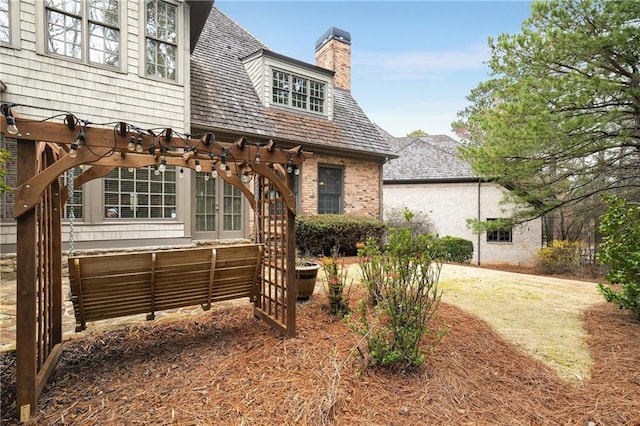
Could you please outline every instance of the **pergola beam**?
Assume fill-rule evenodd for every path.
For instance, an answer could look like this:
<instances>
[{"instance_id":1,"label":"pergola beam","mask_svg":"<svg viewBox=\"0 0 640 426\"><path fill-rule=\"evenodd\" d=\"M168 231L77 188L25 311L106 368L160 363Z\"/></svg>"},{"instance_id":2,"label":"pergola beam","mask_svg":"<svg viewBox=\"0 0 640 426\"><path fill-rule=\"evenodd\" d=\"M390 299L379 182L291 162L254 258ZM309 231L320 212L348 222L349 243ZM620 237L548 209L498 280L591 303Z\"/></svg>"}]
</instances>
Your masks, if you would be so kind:
<instances>
[{"instance_id":1,"label":"pergola beam","mask_svg":"<svg viewBox=\"0 0 640 426\"><path fill-rule=\"evenodd\" d=\"M241 190L255 209L254 201L250 190L241 181L239 177L243 167L250 166L255 172L259 169L275 182L283 181L264 164L288 164L297 167L313 154L304 152L300 146L285 150L276 148L274 143L252 145L243 137L232 143L214 141L211 134L205 134L201 139L177 137L170 128L157 136L148 135L141 130L119 131L130 127L122 122L112 128L86 126L81 129L77 124L73 129L65 123L45 122L27 119L15 118L20 133L11 136L22 142L44 141L59 145L67 154L62 156L61 160L17 187L14 217L19 217L33 207L46 187L66 170L79 165L86 164L104 167L139 167L166 164L195 170L198 162L202 172L210 173L218 163L224 160L231 170L231 176L220 173L221 178ZM287 200L287 206L295 213L295 203L290 202L294 198L285 181L277 186ZM135 144L142 143L142 152L131 151L127 148L133 136ZM80 184L105 175L98 175L96 170L94 174L76 182ZM68 154L73 144L78 144L75 156ZM6 118L0 115L0 124L6 130Z\"/></svg>"},{"instance_id":2,"label":"pergola beam","mask_svg":"<svg viewBox=\"0 0 640 426\"><path fill-rule=\"evenodd\" d=\"M169 141L164 135L154 136L133 130L123 134L115 128L95 127L88 126L83 128L86 146L97 153L95 161L109 151L127 153L131 135L142 140L143 149L146 153L153 144L157 149L155 154L156 159L162 158L163 153L159 152L161 147L177 151L187 149L190 157L184 163L184 167L198 159L203 162L211 160L210 154L217 157L226 153L228 162L253 162L258 152L261 160L267 163L292 164L298 166L311 157L311 153L305 152L298 146L285 150L276 148L273 142L267 144L253 145L243 138L233 143L208 140L206 133L201 139L189 137L185 138L178 137L169 129L164 130L172 134ZM16 124L19 129L19 134L7 136L18 140L45 141L63 145L67 151L77 138L81 131L77 125L74 129L69 128L65 123L45 122L35 120L16 118ZM166 156L183 156L185 152L166 152ZM2 129L6 129L6 118L0 115L0 122ZM83 142L78 149L78 156L83 149Z\"/></svg>"}]
</instances>

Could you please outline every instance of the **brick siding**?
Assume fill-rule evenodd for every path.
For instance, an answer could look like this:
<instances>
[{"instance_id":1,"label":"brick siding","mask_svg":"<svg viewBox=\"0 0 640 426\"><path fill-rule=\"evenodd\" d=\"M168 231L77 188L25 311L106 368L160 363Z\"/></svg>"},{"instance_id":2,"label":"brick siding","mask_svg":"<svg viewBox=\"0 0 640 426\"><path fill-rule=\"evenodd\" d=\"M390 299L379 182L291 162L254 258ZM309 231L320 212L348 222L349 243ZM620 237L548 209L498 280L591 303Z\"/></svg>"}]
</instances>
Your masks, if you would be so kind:
<instances>
[{"instance_id":1,"label":"brick siding","mask_svg":"<svg viewBox=\"0 0 640 426\"><path fill-rule=\"evenodd\" d=\"M376 218L381 218L380 205L380 178L381 168L379 163L365 161L315 155L305 162L303 168L301 190L301 214L317 214L318 208L317 196L318 188L318 165L322 164L339 166L343 167L343 201L343 213Z\"/></svg>"}]
</instances>

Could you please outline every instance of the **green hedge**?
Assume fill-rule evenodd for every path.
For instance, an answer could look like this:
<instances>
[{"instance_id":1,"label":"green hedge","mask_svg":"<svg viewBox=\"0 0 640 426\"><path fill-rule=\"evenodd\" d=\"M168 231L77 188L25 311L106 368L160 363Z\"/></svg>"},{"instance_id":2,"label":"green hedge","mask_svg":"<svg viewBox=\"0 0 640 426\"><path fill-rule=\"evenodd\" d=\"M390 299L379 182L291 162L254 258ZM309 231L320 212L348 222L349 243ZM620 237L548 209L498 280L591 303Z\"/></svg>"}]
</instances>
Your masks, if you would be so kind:
<instances>
[{"instance_id":1,"label":"green hedge","mask_svg":"<svg viewBox=\"0 0 640 426\"><path fill-rule=\"evenodd\" d=\"M457 237L449 236L445 236L440 239L445 255L445 259L448 261L462 263L470 263L473 256L473 245L472 241Z\"/></svg>"},{"instance_id":2,"label":"green hedge","mask_svg":"<svg viewBox=\"0 0 640 426\"><path fill-rule=\"evenodd\" d=\"M296 217L296 247L302 253L308 253L314 255L330 255L332 247L338 247L341 255L352 256L357 254L356 244L365 242L369 236L381 243L387 227L385 223L376 219L350 215L322 214L324 215L304 215Z\"/></svg>"}]
</instances>

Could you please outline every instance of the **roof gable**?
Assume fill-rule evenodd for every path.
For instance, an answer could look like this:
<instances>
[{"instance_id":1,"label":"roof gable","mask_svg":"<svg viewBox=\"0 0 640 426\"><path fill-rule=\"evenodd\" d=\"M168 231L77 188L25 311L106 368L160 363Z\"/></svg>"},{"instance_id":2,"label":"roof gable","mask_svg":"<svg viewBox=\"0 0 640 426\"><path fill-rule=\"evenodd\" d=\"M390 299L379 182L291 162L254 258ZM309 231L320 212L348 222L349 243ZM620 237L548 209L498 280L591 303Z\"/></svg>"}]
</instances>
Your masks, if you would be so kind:
<instances>
[{"instance_id":1,"label":"roof gable","mask_svg":"<svg viewBox=\"0 0 640 426\"><path fill-rule=\"evenodd\" d=\"M264 107L242 61L262 50L269 50L266 46L218 9L213 7L205 24L191 58L191 116L192 126L250 137L262 137L294 145L298 144L307 145L308 149L338 151L354 155L366 155L376 157L381 160L393 154L385 141L348 91L332 88L333 102L333 120L293 111ZM284 59L282 55L270 53ZM316 65L306 64L312 68Z\"/></svg>"},{"instance_id":2,"label":"roof gable","mask_svg":"<svg viewBox=\"0 0 640 426\"><path fill-rule=\"evenodd\" d=\"M439 180L466 180L477 179L477 175L473 171L468 163L460 158L458 150L460 143L445 135L435 135L411 138L410 137L396 138L385 132L385 138L398 157L386 163L383 169L383 180L388 181L428 181Z\"/></svg>"}]
</instances>

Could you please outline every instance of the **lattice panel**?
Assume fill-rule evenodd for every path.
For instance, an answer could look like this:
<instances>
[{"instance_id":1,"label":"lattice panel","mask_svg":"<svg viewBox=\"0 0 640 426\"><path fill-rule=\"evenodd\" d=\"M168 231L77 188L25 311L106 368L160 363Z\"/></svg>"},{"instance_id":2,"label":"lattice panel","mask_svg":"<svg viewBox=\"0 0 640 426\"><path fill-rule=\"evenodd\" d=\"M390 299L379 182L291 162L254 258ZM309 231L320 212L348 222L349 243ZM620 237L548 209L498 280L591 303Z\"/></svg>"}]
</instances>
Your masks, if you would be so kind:
<instances>
[{"instance_id":1,"label":"lattice panel","mask_svg":"<svg viewBox=\"0 0 640 426\"><path fill-rule=\"evenodd\" d=\"M289 311L290 289L288 285L288 259L290 255L294 260L294 253L290 253L291 247L294 247L293 235L290 231L294 216L287 208L285 201L277 187L265 177L257 177L256 192L258 201L256 205L256 227L257 241L265 244L264 259L262 270L261 290L255 307L269 318L274 321L279 328L283 328L289 334L296 332L290 328L295 326L295 306L291 306L291 311Z\"/></svg>"},{"instance_id":2,"label":"lattice panel","mask_svg":"<svg viewBox=\"0 0 640 426\"><path fill-rule=\"evenodd\" d=\"M36 350L37 372L43 367L50 355L55 345L61 342L61 311L62 307L61 282L61 252L60 245L61 237L60 214L60 180L55 180L44 192L35 210L36 214L36 287ZM38 167L41 172L56 161L53 151L49 145L41 144L43 146Z\"/></svg>"},{"instance_id":3,"label":"lattice panel","mask_svg":"<svg viewBox=\"0 0 640 426\"><path fill-rule=\"evenodd\" d=\"M18 255L17 270L18 274L17 281L18 292L17 307L18 330L16 338L17 367L16 371L18 412L21 421L28 419L32 411L37 405L37 398L53 369L61 352L62 330L62 280L61 257L61 222L60 218L61 198L60 181L55 179L45 187L34 206L17 219L17 249ZM59 150L54 146L44 143L18 143L18 180L21 185L35 175L43 173L58 160Z\"/></svg>"}]
</instances>

